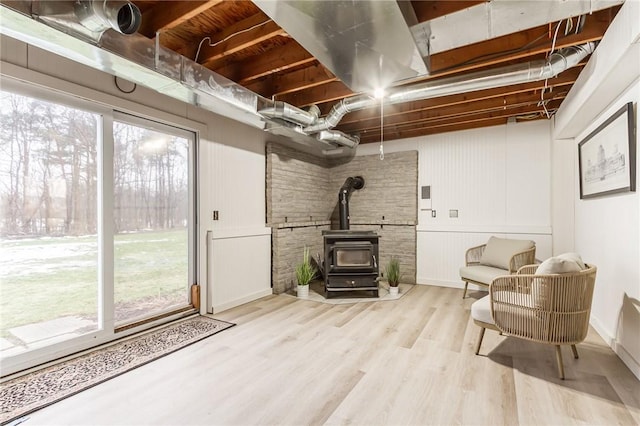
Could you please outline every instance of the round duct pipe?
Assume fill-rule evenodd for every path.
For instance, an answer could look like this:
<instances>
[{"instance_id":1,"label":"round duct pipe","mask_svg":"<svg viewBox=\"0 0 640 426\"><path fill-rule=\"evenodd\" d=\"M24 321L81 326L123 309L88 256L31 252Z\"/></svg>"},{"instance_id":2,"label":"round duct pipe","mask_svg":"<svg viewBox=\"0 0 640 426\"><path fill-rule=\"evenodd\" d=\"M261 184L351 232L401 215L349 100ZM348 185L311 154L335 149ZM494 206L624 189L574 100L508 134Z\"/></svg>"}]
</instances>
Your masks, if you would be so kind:
<instances>
[{"instance_id":1,"label":"round duct pipe","mask_svg":"<svg viewBox=\"0 0 640 426\"><path fill-rule=\"evenodd\" d=\"M115 30L122 34L129 35L136 33L141 24L141 13L137 6L131 2L125 1L90 0L88 1L80 1L75 4L75 13L80 23L93 32L102 32L110 28Z\"/></svg>"}]
</instances>

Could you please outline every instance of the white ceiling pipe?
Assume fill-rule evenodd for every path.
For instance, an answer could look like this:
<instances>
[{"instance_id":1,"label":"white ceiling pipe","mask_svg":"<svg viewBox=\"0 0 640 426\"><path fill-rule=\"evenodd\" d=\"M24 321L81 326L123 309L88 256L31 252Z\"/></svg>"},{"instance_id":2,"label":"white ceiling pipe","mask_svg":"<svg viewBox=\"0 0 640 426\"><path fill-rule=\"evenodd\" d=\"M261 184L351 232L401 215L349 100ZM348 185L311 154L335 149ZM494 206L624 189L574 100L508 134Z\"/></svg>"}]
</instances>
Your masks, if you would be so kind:
<instances>
[{"instance_id":1,"label":"white ceiling pipe","mask_svg":"<svg viewBox=\"0 0 640 426\"><path fill-rule=\"evenodd\" d=\"M562 72L576 65L595 50L596 43L590 42L579 46L567 47L551 55L547 61L541 60L463 75L424 82L397 89L388 94L382 101L386 104L395 104L475 91L548 79L556 76ZM347 113L376 106L380 101L371 96L361 94L349 98L345 98L333 107L329 114L310 126L304 128L304 133L311 134L335 127Z\"/></svg>"}]
</instances>

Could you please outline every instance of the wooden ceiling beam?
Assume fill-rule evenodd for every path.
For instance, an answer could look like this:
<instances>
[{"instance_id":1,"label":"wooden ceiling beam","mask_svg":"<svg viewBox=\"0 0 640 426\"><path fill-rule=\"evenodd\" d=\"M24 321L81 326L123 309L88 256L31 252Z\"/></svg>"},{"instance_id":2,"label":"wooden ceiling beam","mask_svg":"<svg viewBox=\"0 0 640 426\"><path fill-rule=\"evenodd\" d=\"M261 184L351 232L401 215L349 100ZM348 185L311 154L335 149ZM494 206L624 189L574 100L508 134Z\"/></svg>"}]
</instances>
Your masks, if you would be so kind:
<instances>
[{"instance_id":1,"label":"wooden ceiling beam","mask_svg":"<svg viewBox=\"0 0 640 426\"><path fill-rule=\"evenodd\" d=\"M345 85L340 81L334 81L332 82L320 85L307 90L295 92L278 97L278 99L299 107L303 107L323 102L337 101L338 100L351 95L354 93Z\"/></svg>"},{"instance_id":2,"label":"wooden ceiling beam","mask_svg":"<svg viewBox=\"0 0 640 426\"><path fill-rule=\"evenodd\" d=\"M384 130L384 141L419 136L432 133L439 133L458 130L461 125L468 124L470 125L477 124L477 127L485 127L492 124L486 124L491 122L504 123L510 117L524 116L544 113L544 108L535 106L527 106L523 107L488 113L474 114L470 114L465 117L455 117L451 118L437 119L427 123L421 123L411 126L394 126ZM361 135L361 143L371 143L380 141L380 134L379 130ZM554 112L560 106L560 101L552 101L547 107L549 111Z\"/></svg>"},{"instance_id":3,"label":"wooden ceiling beam","mask_svg":"<svg viewBox=\"0 0 640 426\"><path fill-rule=\"evenodd\" d=\"M431 120L419 123L410 123L405 125L392 127L397 131L402 131L419 130L428 127L439 127L461 123L479 121L500 117L514 117L545 113L543 106L531 105L525 106L490 112L489 113L472 111L463 116L449 117L438 117ZM547 110L553 112L560 106L562 100L554 100L547 105Z\"/></svg>"},{"instance_id":4,"label":"wooden ceiling beam","mask_svg":"<svg viewBox=\"0 0 640 426\"><path fill-rule=\"evenodd\" d=\"M308 67L287 73L268 76L246 86L248 89L267 97L271 97L272 95L279 96L298 91L307 89L338 80L334 75L321 64L316 63Z\"/></svg>"},{"instance_id":5,"label":"wooden ceiling beam","mask_svg":"<svg viewBox=\"0 0 640 426\"><path fill-rule=\"evenodd\" d=\"M384 126L406 125L412 123L428 122L438 118L455 117L463 117L471 111L474 113L486 113L516 108L538 104L542 97L540 93L519 93L511 95L489 99L479 99L471 102L438 108L431 110L424 110L418 111L408 114L397 115L392 117L384 117ZM379 131L380 127L380 118L357 122L349 125L339 127L340 130L346 133L352 133L366 131ZM543 99L547 102L565 99L567 92L566 90L561 92L546 92Z\"/></svg>"},{"instance_id":6,"label":"wooden ceiling beam","mask_svg":"<svg viewBox=\"0 0 640 426\"><path fill-rule=\"evenodd\" d=\"M411 3L419 23L420 22L424 22L462 10L485 2L485 0L459 0L437 1L413 0Z\"/></svg>"},{"instance_id":7,"label":"wooden ceiling beam","mask_svg":"<svg viewBox=\"0 0 640 426\"><path fill-rule=\"evenodd\" d=\"M254 46L272 38L286 34L285 31L274 22L270 20L242 32L236 32L231 34L238 34L232 38L226 39L222 38L220 42L205 43L203 44L197 61L206 67L211 67L215 66L215 62L227 56L231 55L249 47Z\"/></svg>"},{"instance_id":8,"label":"wooden ceiling beam","mask_svg":"<svg viewBox=\"0 0 640 426\"><path fill-rule=\"evenodd\" d=\"M157 31L165 31L176 27L190 19L222 2L224 0L208 0L204 1L173 1L169 2L161 1L142 15L142 22L138 32L150 38L154 38Z\"/></svg>"},{"instance_id":9,"label":"wooden ceiling beam","mask_svg":"<svg viewBox=\"0 0 640 426\"><path fill-rule=\"evenodd\" d=\"M424 136L449 132L479 128L492 126L503 125L507 123L508 117L498 117L485 120L470 122L458 123L454 125L446 126L446 128L436 127L436 126L418 130L388 133L385 133L384 138L385 143L395 140ZM378 134L377 139L373 134L371 137L361 138L360 140L360 144L379 143L380 135Z\"/></svg>"},{"instance_id":10,"label":"wooden ceiling beam","mask_svg":"<svg viewBox=\"0 0 640 426\"><path fill-rule=\"evenodd\" d=\"M317 60L312 56L295 41L292 40L282 45L274 48L256 57L250 57L242 61L228 64L212 69L216 72L240 84L246 84L251 81L271 74L314 62Z\"/></svg>"}]
</instances>

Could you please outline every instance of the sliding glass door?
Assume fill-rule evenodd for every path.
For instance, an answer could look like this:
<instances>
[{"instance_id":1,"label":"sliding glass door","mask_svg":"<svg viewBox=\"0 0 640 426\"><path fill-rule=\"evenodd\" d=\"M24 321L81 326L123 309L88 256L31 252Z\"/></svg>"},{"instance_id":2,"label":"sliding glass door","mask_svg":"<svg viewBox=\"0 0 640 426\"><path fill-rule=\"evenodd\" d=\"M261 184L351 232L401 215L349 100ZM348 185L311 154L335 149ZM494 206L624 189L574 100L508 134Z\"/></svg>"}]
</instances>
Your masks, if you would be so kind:
<instances>
[{"instance_id":1,"label":"sliding glass door","mask_svg":"<svg viewBox=\"0 0 640 426\"><path fill-rule=\"evenodd\" d=\"M4 80L0 105L0 356L2 375L117 338L120 331L143 327L161 318L192 310L188 289L195 280L195 133L182 129L113 111L87 102Z\"/></svg>"},{"instance_id":2,"label":"sliding glass door","mask_svg":"<svg viewBox=\"0 0 640 426\"><path fill-rule=\"evenodd\" d=\"M193 143L193 134L170 127L120 115L114 123L114 229L115 320L117 324L130 322L184 307L188 303L190 238L189 229L191 211L189 192L189 148Z\"/></svg>"}]
</instances>

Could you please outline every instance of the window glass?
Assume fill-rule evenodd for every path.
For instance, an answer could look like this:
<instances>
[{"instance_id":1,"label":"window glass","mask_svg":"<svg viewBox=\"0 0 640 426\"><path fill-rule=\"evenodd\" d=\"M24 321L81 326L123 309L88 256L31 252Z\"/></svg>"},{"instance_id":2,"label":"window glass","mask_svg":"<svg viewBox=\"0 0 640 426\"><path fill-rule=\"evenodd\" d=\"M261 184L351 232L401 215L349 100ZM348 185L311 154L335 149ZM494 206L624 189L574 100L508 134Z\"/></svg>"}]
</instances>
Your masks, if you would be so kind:
<instances>
[{"instance_id":1,"label":"window glass","mask_svg":"<svg viewBox=\"0 0 640 426\"><path fill-rule=\"evenodd\" d=\"M0 349L3 357L22 351L66 340L96 330L98 326L98 253L97 234L99 115L81 110L5 91L0 91Z\"/></svg>"},{"instance_id":2,"label":"window glass","mask_svg":"<svg viewBox=\"0 0 640 426\"><path fill-rule=\"evenodd\" d=\"M115 318L117 323L130 322L140 318L153 316L165 311L186 306L189 301L189 219L190 215L189 188L189 139L171 133L166 126L152 125L147 127L116 121L114 125L114 228Z\"/></svg>"}]
</instances>

